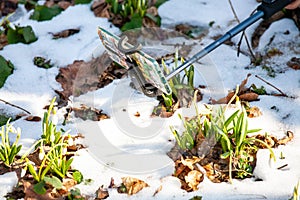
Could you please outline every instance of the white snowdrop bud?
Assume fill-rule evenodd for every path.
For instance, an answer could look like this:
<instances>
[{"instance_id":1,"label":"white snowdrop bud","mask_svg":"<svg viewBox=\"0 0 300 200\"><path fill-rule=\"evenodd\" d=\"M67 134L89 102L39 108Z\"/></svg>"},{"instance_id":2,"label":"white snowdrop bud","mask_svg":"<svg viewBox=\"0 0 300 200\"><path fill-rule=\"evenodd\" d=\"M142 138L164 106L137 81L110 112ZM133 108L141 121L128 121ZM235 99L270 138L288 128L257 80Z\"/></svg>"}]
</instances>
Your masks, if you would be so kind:
<instances>
[{"instance_id":1,"label":"white snowdrop bud","mask_svg":"<svg viewBox=\"0 0 300 200\"><path fill-rule=\"evenodd\" d=\"M73 140L69 135L68 138L67 142L69 146L70 146L74 145L74 141Z\"/></svg>"},{"instance_id":2,"label":"white snowdrop bud","mask_svg":"<svg viewBox=\"0 0 300 200\"><path fill-rule=\"evenodd\" d=\"M38 154L39 160L43 160L45 155L44 151L40 151L39 156Z\"/></svg>"},{"instance_id":3,"label":"white snowdrop bud","mask_svg":"<svg viewBox=\"0 0 300 200\"><path fill-rule=\"evenodd\" d=\"M53 125L57 125L58 123L58 118L56 114L53 114L51 118L51 120L53 124Z\"/></svg>"},{"instance_id":4,"label":"white snowdrop bud","mask_svg":"<svg viewBox=\"0 0 300 200\"><path fill-rule=\"evenodd\" d=\"M50 136L50 141L53 142L55 141L55 136L56 135L52 134Z\"/></svg>"},{"instance_id":5,"label":"white snowdrop bud","mask_svg":"<svg viewBox=\"0 0 300 200\"><path fill-rule=\"evenodd\" d=\"M269 159L269 166L272 170L273 169L275 168L275 163L273 162L275 162L273 157L271 153Z\"/></svg>"},{"instance_id":6,"label":"white snowdrop bud","mask_svg":"<svg viewBox=\"0 0 300 200\"><path fill-rule=\"evenodd\" d=\"M26 170L22 168L21 171L21 172L20 176L23 177L25 176L26 172Z\"/></svg>"}]
</instances>

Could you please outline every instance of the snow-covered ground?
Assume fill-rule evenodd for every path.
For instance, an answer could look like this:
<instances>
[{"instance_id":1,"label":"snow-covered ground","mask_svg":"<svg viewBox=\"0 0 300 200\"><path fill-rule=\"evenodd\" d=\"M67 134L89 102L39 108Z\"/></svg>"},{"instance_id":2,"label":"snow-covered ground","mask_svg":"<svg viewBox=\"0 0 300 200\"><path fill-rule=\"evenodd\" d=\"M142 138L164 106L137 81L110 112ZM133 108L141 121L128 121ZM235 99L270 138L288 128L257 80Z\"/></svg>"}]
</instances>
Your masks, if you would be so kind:
<instances>
[{"instance_id":1,"label":"snow-covered ground","mask_svg":"<svg viewBox=\"0 0 300 200\"><path fill-rule=\"evenodd\" d=\"M250 119L250 125L282 138L287 130L294 132L295 137L292 142L275 150L277 157L282 151L286 158L275 163L272 168L269 164L269 153L265 150L259 150L257 166L254 172L255 177L264 180L255 183L254 178L239 181L234 179L233 184L223 183L217 184L205 179L199 186L199 191L188 193L180 189L180 181L171 176L174 171L173 162L166 154L174 144L174 139L168 126L182 127L177 114L191 115L191 111L187 109L180 109L170 119L150 118L151 111L158 101L140 94L129 86L130 78L116 80L104 88L71 99L74 105L84 104L103 110L112 118L96 122L88 121L72 118L64 129L70 129L73 134L80 132L86 137L83 142L88 145L88 149L80 150L75 158L72 166L81 171L86 179L90 178L94 181L88 185L81 184L77 186L83 194L93 194L101 185L108 186L112 176L116 183L120 183L121 177L130 176L139 178L151 185L135 195L131 196L120 194L115 190L109 190L109 199L188 199L196 195L202 196L207 199L288 199L291 195L294 187L300 177L300 121L300 70L287 69L285 64L291 57L300 55L299 31L289 18L274 23L262 36L259 47L260 52L266 51L269 46L265 46L274 35L272 47L280 49L284 54L274 60L281 64L275 67L284 69L282 73L277 73L275 78L267 77L267 72L260 67L245 69L250 63L249 57L244 55L237 57L235 47L223 45L201 61L201 66L197 64L196 73L196 84L208 85L207 89L203 90L204 100L198 103L199 108L211 97L216 98L224 96L227 91L234 88L249 74L258 75L275 85L287 94L296 97L295 99L270 96L260 96L260 101L250 103L259 107L263 114L260 118ZM30 13L21 8L20 16L14 23L24 26L31 25L38 38L37 42L27 45L21 43L7 46L0 51L0 55L11 61L15 67L14 73L7 79L4 87L0 89L0 98L26 109L34 115L42 117L44 112L43 107L48 104L55 94L54 90L61 90L60 84L56 82L55 78L60 68L79 60L89 61L92 57L103 54L104 49L97 35L97 27L100 26L116 34L121 32L104 18L96 18L90 10L90 5L78 5L69 8L50 21L40 22L29 20ZM170 28L177 24L183 23L205 27L209 29L208 36L201 41L198 47L207 45L213 40L209 37L225 32L236 23L227 1L207 0L171 0L159 7L159 13L162 18L162 26ZM22 118L14 122L14 126L22 128L21 143L27 148L41 135L41 122L28 122ZM256 0L232 1L240 20L248 16L257 6ZM16 182L16 176L12 173L0 176L0 191L1 199L6 199L2 196L10 191ZM50 59L55 67L46 70L35 66L32 61L35 56L40 56ZM59 32L71 28L80 28L80 32L65 39L53 40L51 34ZM0 111L12 115L20 114L20 110L5 104L0 103ZM247 82L265 87L269 93L277 91L253 76ZM162 190L153 198L154 191L162 184ZM284 171L275 169L284 164L288 164ZM255 24L246 32L249 36L254 30ZM63 123L63 114L61 110L58 122ZM215 22L212 28L207 27L211 20ZM136 112L140 112L140 117L135 117ZM235 37L232 42L237 42L239 38ZM277 110L272 110L271 106L276 106ZM293 43L293 49L287 47ZM290 34L283 34L288 30Z\"/></svg>"}]
</instances>

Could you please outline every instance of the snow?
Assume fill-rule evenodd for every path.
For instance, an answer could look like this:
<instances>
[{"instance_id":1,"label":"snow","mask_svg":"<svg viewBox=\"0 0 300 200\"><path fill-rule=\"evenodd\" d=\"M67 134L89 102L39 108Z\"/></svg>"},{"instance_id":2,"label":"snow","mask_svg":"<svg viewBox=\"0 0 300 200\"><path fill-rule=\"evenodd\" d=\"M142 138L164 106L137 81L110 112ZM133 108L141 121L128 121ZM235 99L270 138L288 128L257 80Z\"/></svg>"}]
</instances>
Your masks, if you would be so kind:
<instances>
[{"instance_id":1,"label":"snow","mask_svg":"<svg viewBox=\"0 0 300 200\"><path fill-rule=\"evenodd\" d=\"M275 57L274 62L280 60L281 65L275 69L284 69L282 73L277 73L275 78L268 77L266 72L260 67L245 69L250 63L249 56L243 55L237 58L235 47L223 45L201 60L201 64L196 64L196 85L207 85L207 89L203 90L204 100L197 105L200 107L207 103L210 97L217 99L224 96L231 89L241 82L249 73L253 74L249 79L249 83L254 83L258 86L264 86L269 93L278 91L253 76L258 75L275 85L286 93L295 97L295 99L282 97L266 96L260 96L260 101L250 103L259 107L263 114L262 117L250 119L250 127L262 129L281 138L288 129L295 133L295 139L286 146L274 150L277 157L277 163L269 163L269 151L259 149L257 165L254 172L255 178L247 179L242 181L234 180L232 184L224 183L216 184L211 182L206 178L200 185L198 191L190 193L180 190L180 181L170 175L174 172L174 164L166 154L174 144L174 139L169 128L170 124L182 130L182 124L177 115L189 116L193 115L194 109L180 109L170 118L166 119L149 117L153 107L158 104L157 100L144 96L130 87L130 78L116 80L104 88L76 97L72 97L72 104L78 106L82 104L101 109L112 118L98 122L86 121L73 118L64 129L70 129L73 134L79 132L87 137L82 141L89 147L79 151L73 162L72 167L81 171L86 179L90 178L94 181L89 184L81 184L77 186L83 194L92 195L101 185L108 186L112 177L116 183L120 183L121 177L130 176L140 178L151 186L132 196L117 193L116 190L109 189L110 199L188 199L196 195L200 195L207 199L288 199L291 195L294 187L300 177L299 123L300 113L300 71L289 69L285 66L287 59L299 55L299 32L291 20L285 19L272 24L262 37L258 50L264 51L268 48L277 48L284 52L283 56ZM104 49L97 35L97 27L100 26L114 33L121 33L107 19L95 17L90 10L90 5L78 5L69 8L51 20L43 22L37 22L29 19L30 14L20 7L21 17L13 22L22 26L31 25L38 37L37 41L29 45L21 44L7 45L0 53L14 64L15 68L14 72L7 80L4 87L0 89L0 97L11 103L21 106L35 115L42 117L44 112L43 107L48 104L55 94L54 90L61 90L61 86L54 80L60 68L79 60L89 61L91 58L102 54ZM211 36L226 32L229 28L234 26L236 22L227 1L207 0L171 0L159 7L159 13L162 18L163 27L173 27L177 24L184 23L204 27L210 30L208 36L195 46L190 56L212 41ZM28 122L22 118L14 122L14 126L22 128L21 142L25 147L24 151L40 137L41 131L41 122ZM246 18L258 4L255 0L232 1L240 19ZM16 173L8 173L0 176L0 196L4 196L16 183ZM32 61L34 56L42 56L51 60L55 67L47 70L34 66ZM79 28L80 32L65 39L53 40L51 34L70 28ZM12 115L19 114L23 111L1 103L0 111ZM296 43L294 52L287 47L289 43ZM153 197L154 192L161 184L162 190ZM282 161L278 157L282 151L286 158ZM59 111L59 122L63 121L62 111ZM256 24L248 30L248 36L252 33ZM286 168L280 170L276 168L288 163ZM267 45L274 34L275 38L270 46ZM216 22L212 28L207 25L212 21ZM134 116L136 112L140 112L140 117ZM231 41L238 42L238 36ZM270 108L276 105L277 111ZM168 48L160 44L159 48ZM288 29L290 34L284 34ZM264 181L254 181L258 178Z\"/></svg>"},{"instance_id":2,"label":"snow","mask_svg":"<svg viewBox=\"0 0 300 200\"><path fill-rule=\"evenodd\" d=\"M4 196L13 189L13 188L18 182L18 178L15 172L9 172L2 175L0 175L0 199L7 199Z\"/></svg>"}]
</instances>

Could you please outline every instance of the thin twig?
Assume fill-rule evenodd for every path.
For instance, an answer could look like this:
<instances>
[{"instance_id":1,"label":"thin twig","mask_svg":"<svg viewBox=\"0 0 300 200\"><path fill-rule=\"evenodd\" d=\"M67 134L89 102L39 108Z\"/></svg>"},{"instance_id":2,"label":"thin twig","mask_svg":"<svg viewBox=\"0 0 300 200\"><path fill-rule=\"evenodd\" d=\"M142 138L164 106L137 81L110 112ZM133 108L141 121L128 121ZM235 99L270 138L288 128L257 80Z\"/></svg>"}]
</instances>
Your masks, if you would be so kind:
<instances>
[{"instance_id":1,"label":"thin twig","mask_svg":"<svg viewBox=\"0 0 300 200\"><path fill-rule=\"evenodd\" d=\"M280 170L288 166L288 164L285 164L281 166L276 169Z\"/></svg>"},{"instance_id":2,"label":"thin twig","mask_svg":"<svg viewBox=\"0 0 300 200\"><path fill-rule=\"evenodd\" d=\"M246 35L244 30L242 33L242 34L241 38L238 44L238 55L239 55L241 43L242 43L242 39L244 36L246 43L246 44L248 48L252 58L255 59L255 56L250 45L250 43L247 36ZM232 11L234 15L234 16L238 23L240 23L240 21L236 13L232 3L231 0L228 0L229 3Z\"/></svg>"},{"instance_id":3,"label":"thin twig","mask_svg":"<svg viewBox=\"0 0 300 200\"><path fill-rule=\"evenodd\" d=\"M2 100L2 102L11 106L19 109L27 113L28 114L32 114L30 112L25 109L21 107L8 102L2 99L0 99L1 102Z\"/></svg>"},{"instance_id":4,"label":"thin twig","mask_svg":"<svg viewBox=\"0 0 300 200\"><path fill-rule=\"evenodd\" d=\"M254 76L259 79L272 87L278 91L283 95L281 96L290 97L287 95L278 88L272 84L268 82L262 78L257 75Z\"/></svg>"}]
</instances>

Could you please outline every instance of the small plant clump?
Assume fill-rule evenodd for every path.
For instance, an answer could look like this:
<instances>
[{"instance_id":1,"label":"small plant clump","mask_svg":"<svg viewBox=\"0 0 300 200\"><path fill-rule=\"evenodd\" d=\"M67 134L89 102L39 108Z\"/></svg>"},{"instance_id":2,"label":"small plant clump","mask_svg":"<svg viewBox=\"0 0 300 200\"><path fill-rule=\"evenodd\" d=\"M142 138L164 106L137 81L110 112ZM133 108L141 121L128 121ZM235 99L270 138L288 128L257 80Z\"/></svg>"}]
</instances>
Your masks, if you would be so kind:
<instances>
[{"instance_id":1,"label":"small plant clump","mask_svg":"<svg viewBox=\"0 0 300 200\"><path fill-rule=\"evenodd\" d=\"M165 0L161 1L157 1L155 4L145 0L106 0L104 6L100 6L96 5L92 6L92 8L97 16L106 17L110 19L114 25L121 28L122 31L126 31L131 29L140 28L143 26L150 27L156 26L160 26L160 17L158 16L157 9L161 4L165 2ZM101 7L101 9L97 11L97 7Z\"/></svg>"},{"instance_id":2,"label":"small plant clump","mask_svg":"<svg viewBox=\"0 0 300 200\"><path fill-rule=\"evenodd\" d=\"M4 127L3 125L0 131L1 142L0 147L0 159L7 167L11 167L15 160L16 155L19 153L22 147L22 145L18 145L19 140L21 135L21 131L20 128L15 129L9 121L9 119ZM16 134L16 138L14 142L11 145L10 138L10 134Z\"/></svg>"},{"instance_id":3,"label":"small plant clump","mask_svg":"<svg viewBox=\"0 0 300 200\"><path fill-rule=\"evenodd\" d=\"M236 93L226 107L217 107L208 106L199 113L198 109L196 109L196 117L189 119L185 119L179 115L183 122L184 127L184 131L180 134L174 127L170 127L180 150L182 156L187 157L186 159L180 158L182 159L175 162L177 167L175 174L176 177L187 177L190 170L186 171L187 167L194 170L193 166L202 165L207 172L208 178L215 182L226 181L232 182L232 178L242 178L251 177L256 161L256 153L260 145L270 150L270 159L276 159L272 149L266 142L255 137L250 137L248 133L254 133L260 131L260 129L248 130L248 122L246 109L241 104L236 94ZM236 109L230 116L225 117L229 106L236 97ZM188 191L192 188L197 188L189 186L184 186ZM215 166L219 166L218 169L214 169ZM209 164L216 161L216 164ZM181 175L181 173L185 173L185 175Z\"/></svg>"},{"instance_id":4,"label":"small plant clump","mask_svg":"<svg viewBox=\"0 0 300 200\"><path fill-rule=\"evenodd\" d=\"M19 159L20 167L24 168L25 175L22 175L19 181L22 185L24 191L25 199L30 198L31 194L26 192L30 186L31 191L38 195L53 195L73 199L73 193L68 190L72 187L82 182L83 178L82 174L77 170L72 169L71 166L73 159L74 143L73 138L62 130L57 130L55 120L54 122L55 113L56 115L54 106L56 98L53 98L48 109L44 114L43 125L43 131L40 139ZM1 141L0 148L0 159L7 167L11 167L15 161L15 157L21 150L22 146L18 144L21 133L21 129L15 129L8 121L5 126L2 126L0 132ZM11 144L10 137L11 133L16 135L15 141ZM64 179L73 180L73 181L66 184Z\"/></svg>"},{"instance_id":5,"label":"small plant clump","mask_svg":"<svg viewBox=\"0 0 300 200\"><path fill-rule=\"evenodd\" d=\"M194 67L192 64L188 69L184 70L184 75L179 74L173 77L169 82L172 92L169 96L164 94L157 98L162 101L158 106L153 109L153 115L164 117L168 117L172 115L179 107L189 107L193 101L198 101L202 99L202 97L198 89L195 88L194 83ZM174 65L173 69L177 68L179 64L178 51L176 51L174 61ZM170 71L162 59L162 65L166 73L170 73ZM183 64L184 60L182 57L181 61Z\"/></svg>"},{"instance_id":6,"label":"small plant clump","mask_svg":"<svg viewBox=\"0 0 300 200\"><path fill-rule=\"evenodd\" d=\"M68 140L65 140L63 134L62 136L62 131L58 131L54 122L50 120L50 116L55 115L54 103L56 98L53 98L49 106L48 111L44 113L43 126L43 132L40 140L38 140L36 145L34 146L39 153L39 157L40 163L36 163L31 161L27 158L25 158L26 162L26 168L33 177L36 182L34 186L34 191L38 194L46 194L46 186L49 185L56 189L61 189L63 184L62 185L62 180L66 177L68 173L74 175L73 179L78 183L79 183L83 180L78 178L79 177L78 173L82 174L78 171L71 173L71 165L74 159L70 157L67 147L68 147ZM39 164L38 168L34 167Z\"/></svg>"},{"instance_id":7,"label":"small plant clump","mask_svg":"<svg viewBox=\"0 0 300 200\"><path fill-rule=\"evenodd\" d=\"M1 36L6 38L8 44L15 44L20 42L25 44L29 44L36 41L37 39L33 30L31 26L20 26L11 24L9 20L8 19L9 16L6 16L0 23L0 34Z\"/></svg>"}]
</instances>

